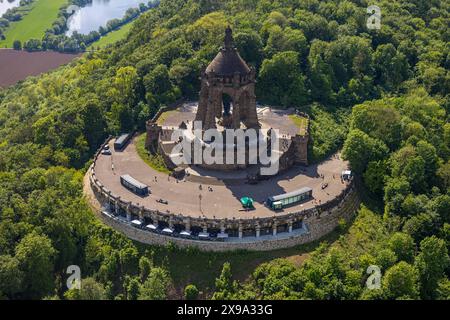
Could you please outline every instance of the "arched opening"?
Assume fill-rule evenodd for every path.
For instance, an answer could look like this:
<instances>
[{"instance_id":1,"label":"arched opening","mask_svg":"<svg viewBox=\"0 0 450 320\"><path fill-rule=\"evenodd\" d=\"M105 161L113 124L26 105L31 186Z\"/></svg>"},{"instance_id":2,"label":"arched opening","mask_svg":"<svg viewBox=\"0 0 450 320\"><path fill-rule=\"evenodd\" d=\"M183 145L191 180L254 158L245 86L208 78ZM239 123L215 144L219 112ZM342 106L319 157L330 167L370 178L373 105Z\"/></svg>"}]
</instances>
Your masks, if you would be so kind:
<instances>
[{"instance_id":1,"label":"arched opening","mask_svg":"<svg viewBox=\"0 0 450 320\"><path fill-rule=\"evenodd\" d=\"M165 221L160 220L158 223L158 229L162 230L166 228L169 228L169 224Z\"/></svg>"},{"instance_id":2,"label":"arched opening","mask_svg":"<svg viewBox=\"0 0 450 320\"><path fill-rule=\"evenodd\" d=\"M288 230L288 224L281 224L283 225L278 225L277 228L277 233L281 233L289 231Z\"/></svg>"},{"instance_id":3,"label":"arched opening","mask_svg":"<svg viewBox=\"0 0 450 320\"><path fill-rule=\"evenodd\" d=\"M152 224L156 225L158 224L156 220L155 222L151 217L145 216L144 219L144 225L148 225Z\"/></svg>"},{"instance_id":4,"label":"arched opening","mask_svg":"<svg viewBox=\"0 0 450 320\"><path fill-rule=\"evenodd\" d=\"M176 233L179 233L185 230L185 226L182 224L174 224L174 227L173 228Z\"/></svg>"},{"instance_id":5,"label":"arched opening","mask_svg":"<svg viewBox=\"0 0 450 320\"><path fill-rule=\"evenodd\" d=\"M233 120L232 122L233 116L233 98L228 94L223 92L222 97L222 105L221 112L222 112L221 116L220 125L226 128L231 128L232 126Z\"/></svg>"},{"instance_id":6,"label":"arched opening","mask_svg":"<svg viewBox=\"0 0 450 320\"><path fill-rule=\"evenodd\" d=\"M226 229L225 233L227 233L229 237L238 237L239 235L238 229L232 228L233 229L228 228L230 229Z\"/></svg>"},{"instance_id":7,"label":"arched opening","mask_svg":"<svg viewBox=\"0 0 450 320\"><path fill-rule=\"evenodd\" d=\"M217 234L221 233L220 232L220 229L213 227L212 228L208 228L207 231L209 234L211 238L217 238Z\"/></svg>"},{"instance_id":8,"label":"arched opening","mask_svg":"<svg viewBox=\"0 0 450 320\"><path fill-rule=\"evenodd\" d=\"M194 236L198 236L200 232L201 233L203 232L203 228L202 228L198 226L192 226L191 229L191 234Z\"/></svg>"},{"instance_id":9,"label":"arched opening","mask_svg":"<svg viewBox=\"0 0 450 320\"><path fill-rule=\"evenodd\" d=\"M294 222L293 221L292 228L294 230L303 228L303 222L302 220L299 220Z\"/></svg>"},{"instance_id":10,"label":"arched opening","mask_svg":"<svg viewBox=\"0 0 450 320\"><path fill-rule=\"evenodd\" d=\"M232 103L233 101L231 97L227 93L223 93L222 96L223 114L223 116L230 116L232 113Z\"/></svg>"},{"instance_id":11,"label":"arched opening","mask_svg":"<svg viewBox=\"0 0 450 320\"><path fill-rule=\"evenodd\" d=\"M261 227L260 232L260 236L269 235L273 234L272 233L272 228L268 227Z\"/></svg>"},{"instance_id":12,"label":"arched opening","mask_svg":"<svg viewBox=\"0 0 450 320\"><path fill-rule=\"evenodd\" d=\"M243 237L256 237L256 230L254 229L244 229L243 232Z\"/></svg>"}]
</instances>

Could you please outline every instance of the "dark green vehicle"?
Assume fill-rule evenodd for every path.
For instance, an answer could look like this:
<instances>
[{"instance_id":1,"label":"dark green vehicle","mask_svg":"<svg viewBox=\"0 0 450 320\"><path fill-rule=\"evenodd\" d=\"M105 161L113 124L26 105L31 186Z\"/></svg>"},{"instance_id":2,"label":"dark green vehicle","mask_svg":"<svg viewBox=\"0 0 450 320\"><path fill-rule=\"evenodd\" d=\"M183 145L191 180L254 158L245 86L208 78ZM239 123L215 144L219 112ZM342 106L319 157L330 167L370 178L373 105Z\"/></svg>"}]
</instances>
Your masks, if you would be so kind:
<instances>
[{"instance_id":1,"label":"dark green vehicle","mask_svg":"<svg viewBox=\"0 0 450 320\"><path fill-rule=\"evenodd\" d=\"M250 209L254 208L254 204L253 206L254 200L252 198L248 197L244 197L240 199L240 201L243 207L247 209Z\"/></svg>"}]
</instances>

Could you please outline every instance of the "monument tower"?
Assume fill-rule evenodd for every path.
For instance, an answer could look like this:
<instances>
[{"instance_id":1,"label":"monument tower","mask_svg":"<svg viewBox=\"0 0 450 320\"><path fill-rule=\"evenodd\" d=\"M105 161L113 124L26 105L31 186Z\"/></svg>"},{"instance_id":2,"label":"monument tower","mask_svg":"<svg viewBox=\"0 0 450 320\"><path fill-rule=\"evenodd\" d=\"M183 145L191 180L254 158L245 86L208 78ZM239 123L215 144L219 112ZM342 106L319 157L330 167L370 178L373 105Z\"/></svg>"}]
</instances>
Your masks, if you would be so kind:
<instances>
[{"instance_id":1,"label":"monument tower","mask_svg":"<svg viewBox=\"0 0 450 320\"><path fill-rule=\"evenodd\" d=\"M147 122L147 133L146 148L154 153L158 152L165 155L166 167L173 168L180 166L172 159L180 159L180 154L187 164L193 164L206 169L228 171L248 168L253 170L264 167L261 157L267 155L278 157L282 169L288 168L295 163L302 164L307 164L307 147L308 139L307 128L305 128L306 134L285 135L281 142L278 134L272 137L272 128L276 131L280 121L292 121L288 119L281 120L279 115L272 114L270 110L263 110L259 120L257 111L255 94L256 76L255 70L249 67L239 54L234 44L232 29L228 27L225 32L224 44L216 56L202 73L199 100L195 113L194 120L201 123L203 134L198 136L196 124L189 120L178 121L177 130L182 130L183 136L171 139L174 129L172 125L166 127L159 125L155 119ZM206 154L211 156L207 160L194 157L199 154ZM280 120L272 122L273 117ZM299 130L294 123L294 130Z\"/></svg>"},{"instance_id":2,"label":"monument tower","mask_svg":"<svg viewBox=\"0 0 450 320\"><path fill-rule=\"evenodd\" d=\"M260 127L257 116L256 107L255 84L255 70L249 67L241 57L235 47L232 33L232 29L228 27L225 34L224 45L220 51L202 74L200 95L198 108L195 120L202 122L204 130L221 127L227 129L246 129L251 128L256 129Z\"/></svg>"}]
</instances>

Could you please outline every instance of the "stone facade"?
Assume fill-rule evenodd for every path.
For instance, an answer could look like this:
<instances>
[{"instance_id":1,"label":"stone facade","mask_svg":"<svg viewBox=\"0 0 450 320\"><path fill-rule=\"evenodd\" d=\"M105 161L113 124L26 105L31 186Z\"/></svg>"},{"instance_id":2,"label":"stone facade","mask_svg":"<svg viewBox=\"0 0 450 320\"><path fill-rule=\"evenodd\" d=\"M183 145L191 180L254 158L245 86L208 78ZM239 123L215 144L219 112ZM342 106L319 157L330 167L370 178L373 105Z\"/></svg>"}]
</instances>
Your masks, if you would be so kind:
<instances>
[{"instance_id":1,"label":"stone facade","mask_svg":"<svg viewBox=\"0 0 450 320\"><path fill-rule=\"evenodd\" d=\"M307 157L308 151L308 141L309 137L307 133L306 135L300 136L302 135L297 135L292 138L293 146L294 150L293 155L294 153L294 158L295 164L299 164L308 165L308 155Z\"/></svg>"},{"instance_id":2,"label":"stone facade","mask_svg":"<svg viewBox=\"0 0 450 320\"><path fill-rule=\"evenodd\" d=\"M264 136L262 141L256 137L252 136L253 131L246 129L260 129L260 125L257 114L255 90L255 71L248 67L235 48L233 42L232 30L227 28L223 47L214 59L202 74L198 106L195 116L195 121L200 122L204 133L207 129L217 129L216 133L222 136L222 145L215 144L193 136L194 129L193 124L180 123L179 129L184 129L186 135L182 138L190 142L191 150L184 150L187 144L183 144L183 150L175 155L171 151L181 141L170 141L174 128L165 128L158 124L158 118L164 111L173 110L173 107L163 107L146 125L146 148L152 153L159 153L163 156L166 166L170 169L177 167L172 160L173 156L183 155L186 159L186 163L195 164L206 169L225 171L230 171L246 169L253 165L260 166L259 151L266 150L266 142L269 150L273 139L269 136ZM308 150L309 130L304 134L299 134L283 138L281 150L277 150L280 161L280 172L297 164L308 165ZM197 162L193 160L195 147L214 156L221 151L223 156L222 161L217 161L213 163ZM236 137L232 138L227 135L224 129L243 129L246 135L245 146L239 145ZM234 151L234 156L229 157L226 151ZM179 106L179 101L174 105ZM257 132L262 135L262 130ZM231 157L234 161L229 161Z\"/></svg>"},{"instance_id":3,"label":"stone facade","mask_svg":"<svg viewBox=\"0 0 450 320\"><path fill-rule=\"evenodd\" d=\"M153 153L157 153L158 147L159 137L162 130L161 125L160 127L157 123L150 121L146 123L146 137L145 148Z\"/></svg>"},{"instance_id":4,"label":"stone facade","mask_svg":"<svg viewBox=\"0 0 450 320\"><path fill-rule=\"evenodd\" d=\"M162 132L162 126L158 125L158 121L160 117L164 112L174 110L181 106L184 103L185 99L181 98L170 105L161 107L158 112L154 116L154 117L146 122L146 137L145 148L151 152L156 153L158 149L158 144L160 139L160 135Z\"/></svg>"},{"instance_id":5,"label":"stone facade","mask_svg":"<svg viewBox=\"0 0 450 320\"><path fill-rule=\"evenodd\" d=\"M358 207L359 202L355 196L348 198L349 208L345 210L338 210L331 214L325 214L313 217L307 222L308 232L302 235L280 238L277 239L276 236L269 240L259 240L254 239L240 242L231 242L201 241L171 237L156 233L151 232L136 228L127 223L110 217L102 216L102 220L108 225L124 234L131 239L145 244L165 246L171 242L182 248L194 247L204 251L211 251L218 252L238 250L263 251L275 250L292 247L318 240L335 229L339 224L340 220L343 219L347 222L351 220Z\"/></svg>"},{"instance_id":6,"label":"stone facade","mask_svg":"<svg viewBox=\"0 0 450 320\"><path fill-rule=\"evenodd\" d=\"M224 46L202 75L200 97L198 109L195 121L202 121L203 129L206 130L217 127L215 118L219 119L220 125L226 128L237 129L241 129L241 122L248 128L258 129L259 125L256 110L255 81L255 70L248 67L237 51L233 44L232 30L228 28L226 33Z\"/></svg>"}]
</instances>

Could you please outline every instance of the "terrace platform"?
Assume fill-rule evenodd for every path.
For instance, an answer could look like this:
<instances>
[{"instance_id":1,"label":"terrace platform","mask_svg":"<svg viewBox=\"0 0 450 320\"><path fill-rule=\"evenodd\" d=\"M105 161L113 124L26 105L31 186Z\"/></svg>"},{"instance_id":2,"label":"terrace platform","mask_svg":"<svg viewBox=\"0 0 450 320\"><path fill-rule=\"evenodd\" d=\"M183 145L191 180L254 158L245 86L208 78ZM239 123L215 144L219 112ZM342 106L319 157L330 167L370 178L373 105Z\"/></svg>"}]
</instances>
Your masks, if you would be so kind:
<instances>
[{"instance_id":1,"label":"terrace platform","mask_svg":"<svg viewBox=\"0 0 450 320\"><path fill-rule=\"evenodd\" d=\"M235 172L231 173L221 172L219 176L203 175L207 171L203 169L194 170L190 171L192 177L196 175L206 180L191 180L187 179L179 181L163 173L156 171L147 165L139 156L136 149L135 138L121 153L113 150L113 141L110 142L111 156L105 155L99 155L95 164L95 175L102 185L123 201L135 203L148 208L185 216L221 219L237 219L264 218L282 215L291 212L301 211L332 200L346 188L346 183L341 181L340 176L342 171L348 168L347 163L339 158L339 154L333 156L319 164L306 167L294 167L283 173L254 185L246 184L242 182L245 172ZM268 197L293 191L303 187L309 187L313 189L313 199L309 201L275 212L268 208L264 204ZM128 174L150 187L151 193L148 197L142 198L126 189L120 184L120 176ZM255 199L255 210L242 213L240 199L245 196ZM158 199L168 200L168 205L157 203ZM236 179L238 183L230 183L229 179ZM324 183L328 184L327 189L321 189ZM210 192L208 187L213 188Z\"/></svg>"}]
</instances>

